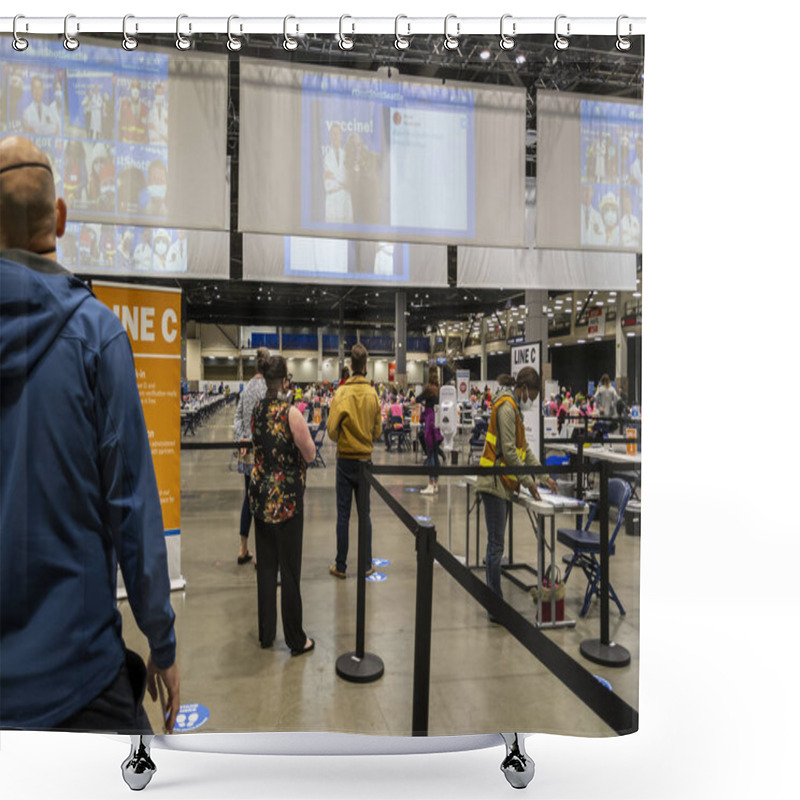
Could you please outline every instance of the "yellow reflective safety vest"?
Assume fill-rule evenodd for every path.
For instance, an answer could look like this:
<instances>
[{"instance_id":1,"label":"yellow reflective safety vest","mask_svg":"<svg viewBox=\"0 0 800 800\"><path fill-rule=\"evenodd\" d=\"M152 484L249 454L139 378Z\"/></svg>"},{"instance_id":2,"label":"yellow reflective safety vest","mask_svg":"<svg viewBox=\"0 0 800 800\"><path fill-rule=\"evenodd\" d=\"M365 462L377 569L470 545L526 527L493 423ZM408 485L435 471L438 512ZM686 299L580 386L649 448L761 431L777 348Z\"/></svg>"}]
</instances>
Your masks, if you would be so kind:
<instances>
[{"instance_id":1,"label":"yellow reflective safety vest","mask_svg":"<svg viewBox=\"0 0 800 800\"><path fill-rule=\"evenodd\" d=\"M497 423L497 412L502 403L509 402L514 406L516 423L515 448L520 461L524 463L528 447L523 423L515 402L510 395L502 396L493 404L485 442L484 450L479 463L480 467L506 466L506 462L502 457L498 458L497 451L498 430ZM497 476L508 490L518 492L520 488L520 481L516 476L510 475Z\"/></svg>"}]
</instances>

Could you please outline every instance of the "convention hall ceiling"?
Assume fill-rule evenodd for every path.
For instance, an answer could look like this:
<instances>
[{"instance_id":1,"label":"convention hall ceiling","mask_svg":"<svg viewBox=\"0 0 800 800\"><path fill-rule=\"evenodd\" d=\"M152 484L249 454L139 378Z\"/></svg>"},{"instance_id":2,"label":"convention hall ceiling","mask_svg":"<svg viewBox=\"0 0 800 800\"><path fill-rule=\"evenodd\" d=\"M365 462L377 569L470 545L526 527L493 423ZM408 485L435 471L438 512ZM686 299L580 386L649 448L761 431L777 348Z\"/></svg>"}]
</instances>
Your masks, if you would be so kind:
<instances>
[{"instance_id":1,"label":"convention hall ceiling","mask_svg":"<svg viewBox=\"0 0 800 800\"><path fill-rule=\"evenodd\" d=\"M499 36L461 37L458 50L445 49L440 35L411 36L407 50L398 51L391 36L357 35L352 51L342 52L335 37L307 35L299 38L299 49L290 53L283 49L281 36L245 36L241 54L231 56L231 78L228 125L228 151L236 170L238 158L238 56L342 67L370 71L392 67L404 74L440 79L523 87L527 90L526 175L536 175L536 91L541 89L643 99L644 63L644 37L633 37L627 53L616 50L616 36L572 36L567 50L555 50L552 35L518 36L513 50L505 51L499 47ZM183 288L188 320L226 324L338 325L341 319L347 324L394 324L394 290L346 286L313 286L284 283L255 283L241 280L241 236L231 234L231 281L175 280L163 281ZM468 320L479 314L522 303L524 292L494 288L477 291L455 288L454 251L450 248L450 287L435 289L407 288L409 331L420 330L440 320ZM203 35L191 43L199 51L227 53L225 36ZM140 37L144 42L174 47L174 36ZM234 191L232 214L236 214Z\"/></svg>"}]
</instances>

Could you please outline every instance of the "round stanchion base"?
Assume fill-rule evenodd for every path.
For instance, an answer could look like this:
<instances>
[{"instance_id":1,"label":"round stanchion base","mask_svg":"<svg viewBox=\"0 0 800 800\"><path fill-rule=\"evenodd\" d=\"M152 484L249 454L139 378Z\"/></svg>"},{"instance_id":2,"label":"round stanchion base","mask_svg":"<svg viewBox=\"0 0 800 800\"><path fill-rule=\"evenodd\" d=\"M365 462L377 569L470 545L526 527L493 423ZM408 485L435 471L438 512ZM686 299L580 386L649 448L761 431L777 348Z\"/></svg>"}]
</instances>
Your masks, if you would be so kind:
<instances>
[{"instance_id":1,"label":"round stanchion base","mask_svg":"<svg viewBox=\"0 0 800 800\"><path fill-rule=\"evenodd\" d=\"M580 646L580 651L583 656L592 662L611 667L623 667L629 665L631 660L630 652L622 646L613 642L605 644L599 639L593 639L582 642Z\"/></svg>"},{"instance_id":2,"label":"round stanchion base","mask_svg":"<svg viewBox=\"0 0 800 800\"><path fill-rule=\"evenodd\" d=\"M383 661L376 655L367 652L360 660L354 651L341 655L336 662L336 674L341 678L350 682L367 683L377 680L382 677L384 670Z\"/></svg>"}]
</instances>

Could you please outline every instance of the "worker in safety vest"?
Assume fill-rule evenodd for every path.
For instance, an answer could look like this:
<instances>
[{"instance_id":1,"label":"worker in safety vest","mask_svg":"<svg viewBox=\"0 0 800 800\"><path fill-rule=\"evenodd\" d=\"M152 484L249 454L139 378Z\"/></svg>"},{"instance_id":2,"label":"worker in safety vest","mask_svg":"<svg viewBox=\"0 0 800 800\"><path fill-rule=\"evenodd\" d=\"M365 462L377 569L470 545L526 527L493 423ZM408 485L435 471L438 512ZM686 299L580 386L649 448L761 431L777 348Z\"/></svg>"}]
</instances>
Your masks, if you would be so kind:
<instances>
[{"instance_id":1,"label":"worker in safety vest","mask_svg":"<svg viewBox=\"0 0 800 800\"><path fill-rule=\"evenodd\" d=\"M479 463L480 467L507 466L538 466L540 462L528 446L521 412L530 409L539 393L541 383L539 373L532 366L521 369L516 378L504 374L498 377L499 390L494 399L483 454ZM480 475L477 481L477 490L480 494L484 509L487 530L486 573L487 585L501 598L500 566L504 548L504 541L508 502L521 486L527 487L535 499L540 499L533 475L523 475L518 477L511 475ZM550 476L540 476L551 491L557 492L557 485Z\"/></svg>"}]
</instances>

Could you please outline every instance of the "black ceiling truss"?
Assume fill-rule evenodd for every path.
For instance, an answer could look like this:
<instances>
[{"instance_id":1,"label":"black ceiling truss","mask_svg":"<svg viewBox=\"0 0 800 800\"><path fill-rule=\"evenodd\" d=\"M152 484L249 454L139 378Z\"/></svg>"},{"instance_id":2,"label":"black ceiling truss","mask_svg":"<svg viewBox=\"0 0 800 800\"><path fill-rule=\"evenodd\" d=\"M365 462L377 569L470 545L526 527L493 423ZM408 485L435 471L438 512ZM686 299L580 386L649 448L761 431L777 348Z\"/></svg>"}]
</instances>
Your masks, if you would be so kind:
<instances>
[{"instance_id":1,"label":"black ceiling truss","mask_svg":"<svg viewBox=\"0 0 800 800\"><path fill-rule=\"evenodd\" d=\"M242 238L238 231L239 57L261 58L369 71L386 68L411 76L521 87L527 89L526 134L526 175L535 177L536 155L536 90L542 89L643 99L644 37L633 37L631 50L621 53L615 47L616 37L572 36L567 50L556 51L552 35L518 36L514 50L502 51L497 36L463 37L454 52L442 47L442 36L410 36L410 46L402 52L395 49L393 36L356 35L354 49L343 53L335 36L307 35L298 38L299 48L289 54L282 46L282 36L243 36L244 48L234 55L227 52L225 35L204 35L192 39L192 49L229 55L228 137L227 152L231 162L231 230L230 279L158 279L152 276L128 282L179 286L184 292L187 319L203 323L249 325L315 326L337 328L342 320L346 326L394 326L394 289L376 287L254 282L242 280ZM425 331L445 319L467 321L524 300L524 292L482 288L478 291L456 287L453 273L446 289L406 287L409 333ZM141 43L174 47L174 35L161 34L139 37ZM118 40L117 34L101 37Z\"/></svg>"}]
</instances>

